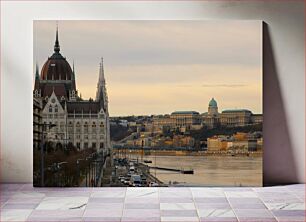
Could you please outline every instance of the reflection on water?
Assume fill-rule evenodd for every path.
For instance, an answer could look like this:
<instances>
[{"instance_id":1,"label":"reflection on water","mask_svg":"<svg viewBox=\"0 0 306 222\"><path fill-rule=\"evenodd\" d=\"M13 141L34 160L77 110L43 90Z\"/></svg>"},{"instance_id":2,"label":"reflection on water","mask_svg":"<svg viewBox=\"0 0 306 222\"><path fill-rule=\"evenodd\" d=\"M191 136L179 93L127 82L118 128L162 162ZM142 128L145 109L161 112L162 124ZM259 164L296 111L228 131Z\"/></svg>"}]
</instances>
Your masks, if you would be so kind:
<instances>
[{"instance_id":1,"label":"reflection on water","mask_svg":"<svg viewBox=\"0 0 306 222\"><path fill-rule=\"evenodd\" d=\"M194 169L194 175L182 174L174 172L151 169L151 173L157 177L160 180L167 184L171 181L171 183L178 182L181 184L192 186L262 186L262 157L250 157L244 156L240 157L236 156L155 156L145 156L144 159L153 161L150 166L166 167L186 170L190 169ZM156 158L156 164L154 163Z\"/></svg>"}]
</instances>

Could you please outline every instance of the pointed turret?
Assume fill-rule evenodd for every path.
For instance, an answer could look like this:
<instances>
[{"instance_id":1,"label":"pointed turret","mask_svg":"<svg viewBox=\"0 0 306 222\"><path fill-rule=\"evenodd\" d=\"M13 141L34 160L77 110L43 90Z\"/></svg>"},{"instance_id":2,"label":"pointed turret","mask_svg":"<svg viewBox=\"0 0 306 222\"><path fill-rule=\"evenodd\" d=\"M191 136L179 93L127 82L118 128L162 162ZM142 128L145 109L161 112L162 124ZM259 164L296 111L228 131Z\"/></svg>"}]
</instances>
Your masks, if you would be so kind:
<instances>
[{"instance_id":1,"label":"pointed turret","mask_svg":"<svg viewBox=\"0 0 306 222\"><path fill-rule=\"evenodd\" d=\"M35 80L39 80L40 79L39 74L39 68L37 63L36 65L36 69L35 76Z\"/></svg>"},{"instance_id":2,"label":"pointed turret","mask_svg":"<svg viewBox=\"0 0 306 222\"><path fill-rule=\"evenodd\" d=\"M100 67L99 72L99 82L105 82L104 72L103 57L101 57Z\"/></svg>"},{"instance_id":3,"label":"pointed turret","mask_svg":"<svg viewBox=\"0 0 306 222\"><path fill-rule=\"evenodd\" d=\"M60 49L60 47L58 37L58 25L57 23L56 32L56 38L54 47L54 51L55 53L59 53Z\"/></svg>"},{"instance_id":4,"label":"pointed turret","mask_svg":"<svg viewBox=\"0 0 306 222\"><path fill-rule=\"evenodd\" d=\"M108 111L108 101L106 89L105 77L104 74L103 58L102 56L99 68L99 78L97 86L96 101L100 102L100 107L103 108L104 112L107 113Z\"/></svg>"},{"instance_id":5,"label":"pointed turret","mask_svg":"<svg viewBox=\"0 0 306 222\"><path fill-rule=\"evenodd\" d=\"M72 81L72 88L75 92L76 91L76 87L75 74L74 59L73 61L73 66L71 79Z\"/></svg>"},{"instance_id":6,"label":"pointed turret","mask_svg":"<svg viewBox=\"0 0 306 222\"><path fill-rule=\"evenodd\" d=\"M73 61L73 65L72 78L71 76L72 80L75 80L75 72L74 63L74 59Z\"/></svg>"},{"instance_id":7,"label":"pointed turret","mask_svg":"<svg viewBox=\"0 0 306 222\"><path fill-rule=\"evenodd\" d=\"M40 79L39 72L39 68L37 63L36 65L35 78L35 82L34 89L37 89L38 91L39 87Z\"/></svg>"}]
</instances>

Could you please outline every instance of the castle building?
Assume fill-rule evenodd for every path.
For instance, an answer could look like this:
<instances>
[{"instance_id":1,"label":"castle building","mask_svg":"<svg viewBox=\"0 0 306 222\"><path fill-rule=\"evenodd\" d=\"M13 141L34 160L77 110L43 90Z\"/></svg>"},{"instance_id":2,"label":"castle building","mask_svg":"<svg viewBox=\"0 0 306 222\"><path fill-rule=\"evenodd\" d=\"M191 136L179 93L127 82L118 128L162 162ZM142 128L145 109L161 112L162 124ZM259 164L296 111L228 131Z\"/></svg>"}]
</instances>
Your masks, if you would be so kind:
<instances>
[{"instance_id":1,"label":"castle building","mask_svg":"<svg viewBox=\"0 0 306 222\"><path fill-rule=\"evenodd\" d=\"M253 114L250 110L244 109L233 109L223 110L220 114L218 111L218 106L216 101L213 97L209 103L208 108L208 112L202 114L203 125L209 128L214 128L220 126L230 127L234 127L245 126L255 124L259 124L263 122L263 118L262 114Z\"/></svg>"},{"instance_id":2,"label":"castle building","mask_svg":"<svg viewBox=\"0 0 306 222\"><path fill-rule=\"evenodd\" d=\"M175 126L178 127L185 127L189 128L191 125L195 125L200 124L201 120L200 118L200 114L198 112L194 111L176 111L171 113L170 117L173 121Z\"/></svg>"},{"instance_id":3,"label":"castle building","mask_svg":"<svg viewBox=\"0 0 306 222\"><path fill-rule=\"evenodd\" d=\"M203 124L209 128L214 128L220 125L220 119L218 111L218 106L216 100L213 98L212 98L209 103L208 108L208 112L202 114Z\"/></svg>"},{"instance_id":4,"label":"castle building","mask_svg":"<svg viewBox=\"0 0 306 222\"><path fill-rule=\"evenodd\" d=\"M108 109L108 100L105 81L103 63L103 58L100 63L99 76L97 87L96 98L87 100L82 99L79 95L76 86L76 79L74 63L72 69L66 58L61 55L57 28L56 33L56 37L53 54L47 60L43 66L40 73L38 67L36 67L35 80L33 95L34 99L38 101L42 104L42 110L41 112L43 124L55 124L55 127L44 132L47 141L51 141L55 144L56 148L73 146L80 150L90 148L96 149L99 152L109 151L111 146L110 141L109 116Z\"/></svg>"},{"instance_id":5,"label":"castle building","mask_svg":"<svg viewBox=\"0 0 306 222\"><path fill-rule=\"evenodd\" d=\"M153 120L153 128L156 130L161 129L165 127L168 127L172 129L183 128L190 129L192 126L201 124L201 117L199 113L195 111L174 111L176 112L172 112L170 115L158 116L154 117Z\"/></svg>"}]
</instances>

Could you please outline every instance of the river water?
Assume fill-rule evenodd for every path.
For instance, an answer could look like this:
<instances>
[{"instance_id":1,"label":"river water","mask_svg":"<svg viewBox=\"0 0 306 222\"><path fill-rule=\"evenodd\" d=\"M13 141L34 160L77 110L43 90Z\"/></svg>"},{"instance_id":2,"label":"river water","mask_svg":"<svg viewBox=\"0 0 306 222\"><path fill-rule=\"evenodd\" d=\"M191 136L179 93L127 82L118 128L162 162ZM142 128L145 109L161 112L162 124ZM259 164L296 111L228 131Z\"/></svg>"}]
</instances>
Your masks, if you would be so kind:
<instances>
[{"instance_id":1,"label":"river water","mask_svg":"<svg viewBox=\"0 0 306 222\"><path fill-rule=\"evenodd\" d=\"M262 186L262 157L232 156L155 156L144 156L144 160L151 160L150 166L154 166L172 168L189 170L190 169L194 169L194 175L183 174L175 172L151 169L150 173L166 184L175 182L176 184L188 186Z\"/></svg>"}]
</instances>

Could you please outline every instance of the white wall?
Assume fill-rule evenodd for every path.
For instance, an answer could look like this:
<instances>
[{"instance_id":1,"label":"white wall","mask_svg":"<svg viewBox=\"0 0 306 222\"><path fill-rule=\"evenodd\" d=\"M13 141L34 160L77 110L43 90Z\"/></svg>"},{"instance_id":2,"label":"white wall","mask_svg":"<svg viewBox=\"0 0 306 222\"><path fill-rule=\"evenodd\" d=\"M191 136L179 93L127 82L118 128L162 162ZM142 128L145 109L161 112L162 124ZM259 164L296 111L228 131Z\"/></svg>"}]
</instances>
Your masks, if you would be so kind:
<instances>
[{"instance_id":1,"label":"white wall","mask_svg":"<svg viewBox=\"0 0 306 222\"><path fill-rule=\"evenodd\" d=\"M88 19L216 19L260 19L267 23L265 32L264 79L264 111L265 119L264 132L265 136L264 175L266 184L277 183L305 182L305 81L304 70L305 64L304 55L304 1L282 1L197 1L193 2L173 1L166 2L160 1L113 2L99 1L93 2L69 1L65 2L59 1L54 2L26 1L1 1L1 182L32 182L32 73L33 19L75 19L79 20Z\"/></svg>"}]
</instances>

